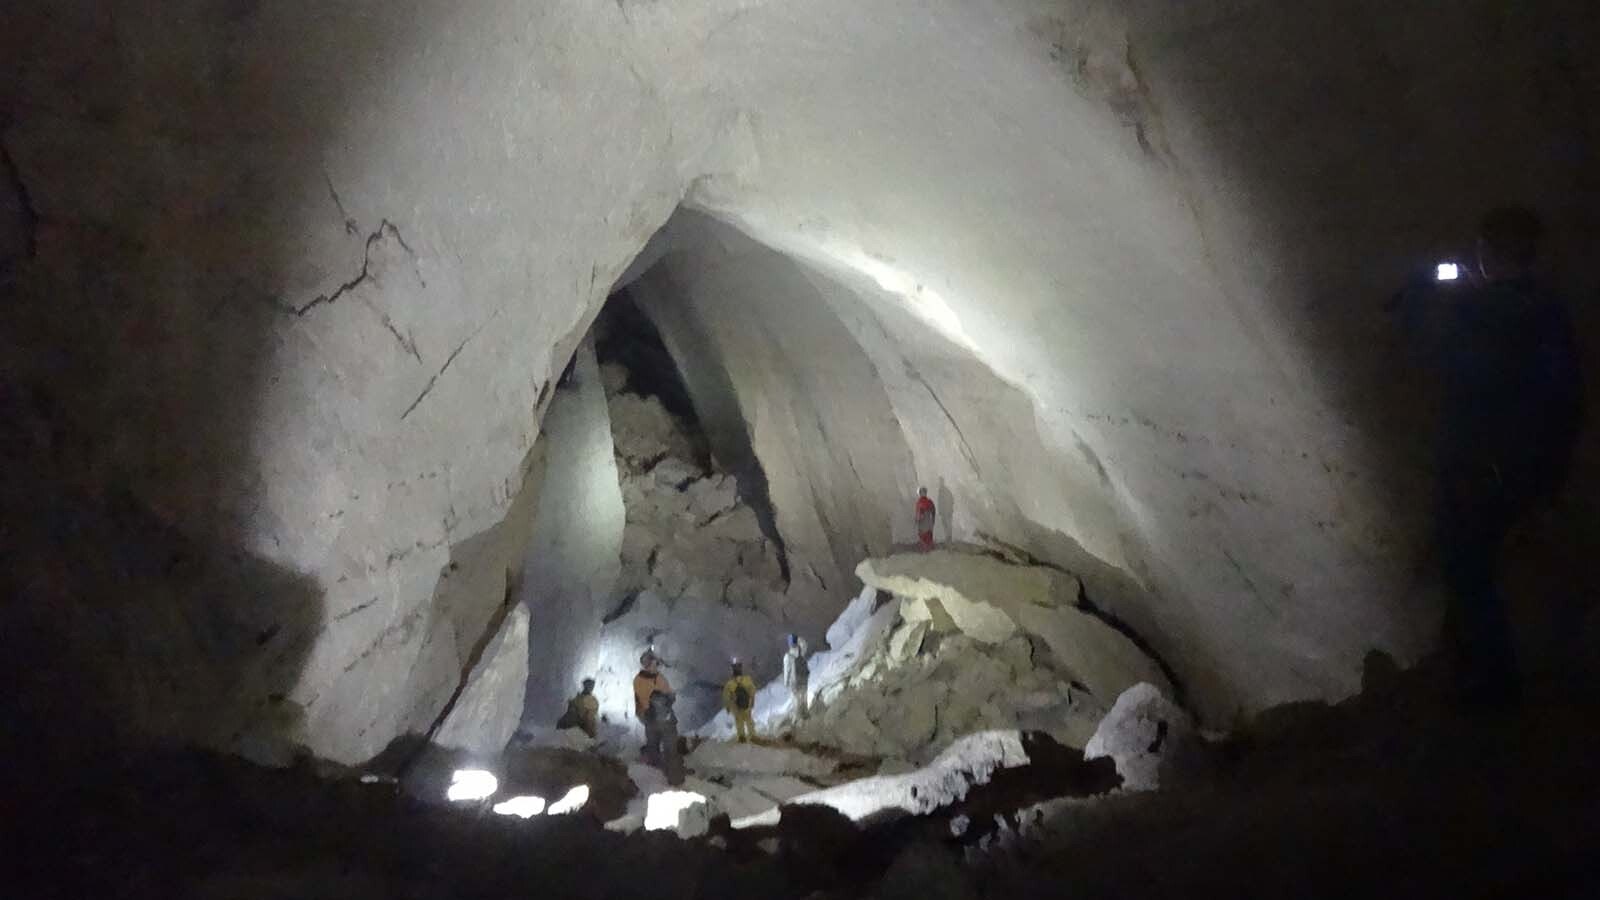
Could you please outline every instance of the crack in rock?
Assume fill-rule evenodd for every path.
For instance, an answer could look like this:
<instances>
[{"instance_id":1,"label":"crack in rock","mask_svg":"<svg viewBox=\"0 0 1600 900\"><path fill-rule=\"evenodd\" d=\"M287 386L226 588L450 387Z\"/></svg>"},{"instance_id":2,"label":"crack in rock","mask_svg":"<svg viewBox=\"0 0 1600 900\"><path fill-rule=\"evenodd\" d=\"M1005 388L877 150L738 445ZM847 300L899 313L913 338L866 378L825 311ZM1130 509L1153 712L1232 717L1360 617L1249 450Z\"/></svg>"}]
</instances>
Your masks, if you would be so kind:
<instances>
[{"instance_id":1,"label":"crack in rock","mask_svg":"<svg viewBox=\"0 0 1600 900\"><path fill-rule=\"evenodd\" d=\"M387 219L383 219L378 228L366 238L362 265L358 274L352 279L343 283L331 293L319 295L311 300L297 307L280 304L276 304L282 309L298 317L302 317L318 306L335 303L347 293L366 282L371 276L372 251L375 245L386 237L393 237L400 246L415 259L415 251L410 247L397 227Z\"/></svg>"},{"instance_id":2,"label":"crack in rock","mask_svg":"<svg viewBox=\"0 0 1600 900\"><path fill-rule=\"evenodd\" d=\"M402 349L414 358L419 364L423 362L414 339L407 333L401 332L390 316L368 300L363 303L378 317L385 328L390 332Z\"/></svg>"},{"instance_id":3,"label":"crack in rock","mask_svg":"<svg viewBox=\"0 0 1600 900\"><path fill-rule=\"evenodd\" d=\"M432 376L419 394L402 414L400 418L403 421L416 409L435 387L437 383L461 353L469 342L478 335L486 325L487 321L461 341L446 359L440 369Z\"/></svg>"},{"instance_id":4,"label":"crack in rock","mask_svg":"<svg viewBox=\"0 0 1600 900\"><path fill-rule=\"evenodd\" d=\"M937 393L908 359L905 363L906 374L926 390L957 434L962 453L975 475L981 476L981 470L975 455L962 430L951 413Z\"/></svg>"},{"instance_id":5,"label":"crack in rock","mask_svg":"<svg viewBox=\"0 0 1600 900\"><path fill-rule=\"evenodd\" d=\"M331 176L324 170L325 182L330 196L344 223L346 233L353 236L359 233L359 223L355 218L349 215L331 180Z\"/></svg>"}]
</instances>

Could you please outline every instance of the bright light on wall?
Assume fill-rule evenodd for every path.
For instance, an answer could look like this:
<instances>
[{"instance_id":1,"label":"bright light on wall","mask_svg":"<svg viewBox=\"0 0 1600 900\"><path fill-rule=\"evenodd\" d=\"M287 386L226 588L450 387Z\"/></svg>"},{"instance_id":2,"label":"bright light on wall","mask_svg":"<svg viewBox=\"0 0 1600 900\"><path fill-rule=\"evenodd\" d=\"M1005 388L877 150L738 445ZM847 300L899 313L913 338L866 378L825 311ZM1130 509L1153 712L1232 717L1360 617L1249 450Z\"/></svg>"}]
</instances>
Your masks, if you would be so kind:
<instances>
[{"instance_id":1,"label":"bright light on wall","mask_svg":"<svg viewBox=\"0 0 1600 900\"><path fill-rule=\"evenodd\" d=\"M657 830L674 829L678 826L680 813L692 805L705 803L707 799L703 794L687 791L664 791L649 795L647 802L645 825L645 830Z\"/></svg>"},{"instance_id":2,"label":"bright light on wall","mask_svg":"<svg viewBox=\"0 0 1600 900\"><path fill-rule=\"evenodd\" d=\"M957 316L943 297L905 271L882 260L855 249L833 247L825 251L840 263L871 278L878 287L903 302L913 313L952 340L970 349L977 349L965 332Z\"/></svg>"},{"instance_id":3,"label":"bright light on wall","mask_svg":"<svg viewBox=\"0 0 1600 900\"><path fill-rule=\"evenodd\" d=\"M498 790L498 780L492 773L482 770L470 769L468 770L456 770L453 774L451 784L447 791L446 798L452 802L480 800L490 797Z\"/></svg>"},{"instance_id":4,"label":"bright light on wall","mask_svg":"<svg viewBox=\"0 0 1600 900\"><path fill-rule=\"evenodd\" d=\"M561 815L577 811L585 805L590 795L590 788L586 785L580 785L568 791L564 796L549 807L547 811L548 815Z\"/></svg>"},{"instance_id":5,"label":"bright light on wall","mask_svg":"<svg viewBox=\"0 0 1600 900\"><path fill-rule=\"evenodd\" d=\"M1444 263L1439 263L1436 268L1436 279L1440 282L1457 280L1460 276L1459 266L1455 263L1446 262Z\"/></svg>"},{"instance_id":6,"label":"bright light on wall","mask_svg":"<svg viewBox=\"0 0 1600 900\"><path fill-rule=\"evenodd\" d=\"M526 795L512 798L497 804L493 808L494 812L501 815L515 816L525 819L539 815L545 811L546 802L542 797Z\"/></svg>"}]
</instances>

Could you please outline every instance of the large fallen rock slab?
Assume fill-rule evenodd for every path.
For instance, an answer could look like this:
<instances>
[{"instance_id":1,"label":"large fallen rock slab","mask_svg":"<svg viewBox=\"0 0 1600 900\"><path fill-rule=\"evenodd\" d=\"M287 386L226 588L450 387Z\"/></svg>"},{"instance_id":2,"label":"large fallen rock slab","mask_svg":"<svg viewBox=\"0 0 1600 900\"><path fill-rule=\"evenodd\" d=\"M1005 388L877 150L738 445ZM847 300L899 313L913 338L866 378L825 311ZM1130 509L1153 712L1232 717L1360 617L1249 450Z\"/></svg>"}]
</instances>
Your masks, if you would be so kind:
<instances>
[{"instance_id":1,"label":"large fallen rock slab","mask_svg":"<svg viewBox=\"0 0 1600 900\"><path fill-rule=\"evenodd\" d=\"M1164 697L1154 685L1138 684L1123 693L1104 718L1083 751L1086 759L1111 757L1128 790L1153 790L1172 778L1186 772L1194 765L1201 750L1198 736L1188 715Z\"/></svg>"},{"instance_id":2,"label":"large fallen rock slab","mask_svg":"<svg viewBox=\"0 0 1600 900\"><path fill-rule=\"evenodd\" d=\"M774 776L785 775L813 778L825 777L839 768L836 761L808 754L798 749L719 741L707 741L700 744L684 761L690 769L704 776L710 773Z\"/></svg>"},{"instance_id":3,"label":"large fallen rock slab","mask_svg":"<svg viewBox=\"0 0 1600 900\"><path fill-rule=\"evenodd\" d=\"M1023 629L1043 640L1059 664L1074 674L1089 691L1103 702L1117 696L1135 684L1148 683L1170 695L1173 688L1160 666L1123 634L1099 619L1076 609L1052 609L1030 606L1019 609L1019 623Z\"/></svg>"},{"instance_id":4,"label":"large fallen rock slab","mask_svg":"<svg viewBox=\"0 0 1600 900\"><path fill-rule=\"evenodd\" d=\"M504 750L516 731L522 716L528 672L529 613L519 602L508 613L498 633L488 643L447 715L433 736L433 741L441 746L489 755L498 755Z\"/></svg>"},{"instance_id":5,"label":"large fallen rock slab","mask_svg":"<svg viewBox=\"0 0 1600 900\"><path fill-rule=\"evenodd\" d=\"M1081 590L1077 578L1046 567L1013 565L985 556L942 550L924 553L911 553L863 560L857 567L856 575L869 586L912 600L937 601L960 631L984 643L998 644L1013 636L1019 626L1017 613L1023 606L1074 607Z\"/></svg>"},{"instance_id":6,"label":"large fallen rock slab","mask_svg":"<svg viewBox=\"0 0 1600 900\"><path fill-rule=\"evenodd\" d=\"M856 574L870 587L900 596L902 616L909 622L927 621L933 631L955 630L984 644L1001 644L1022 632L1037 636L1048 646L1057 663L1104 703L1138 682L1147 682L1170 694L1173 689L1159 666L1124 634L1078 606L1081 591L1077 578L1047 567L1012 564L989 557L943 550L863 560Z\"/></svg>"}]
</instances>

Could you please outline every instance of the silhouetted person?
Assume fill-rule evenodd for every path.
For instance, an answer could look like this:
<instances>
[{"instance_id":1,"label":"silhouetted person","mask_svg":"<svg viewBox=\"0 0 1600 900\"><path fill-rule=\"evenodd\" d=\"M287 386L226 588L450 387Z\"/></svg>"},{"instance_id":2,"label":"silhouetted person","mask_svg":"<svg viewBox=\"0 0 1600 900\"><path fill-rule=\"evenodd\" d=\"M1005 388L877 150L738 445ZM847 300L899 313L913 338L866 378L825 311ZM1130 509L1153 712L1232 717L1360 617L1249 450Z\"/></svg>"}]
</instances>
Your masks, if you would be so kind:
<instances>
[{"instance_id":1,"label":"silhouetted person","mask_svg":"<svg viewBox=\"0 0 1600 900\"><path fill-rule=\"evenodd\" d=\"M923 551L931 550L934 542L934 529L937 512L934 502L929 498L927 489L923 486L919 491L919 495L914 508L916 529L918 534L919 547Z\"/></svg>"},{"instance_id":2,"label":"silhouetted person","mask_svg":"<svg viewBox=\"0 0 1600 900\"><path fill-rule=\"evenodd\" d=\"M1451 597L1446 636L1456 656L1457 687L1464 702L1506 706L1519 700L1520 684L1506 608L1495 583L1497 554L1510 528L1528 508L1553 496L1563 483L1581 421L1582 391L1578 357L1568 313L1557 297L1538 284L1532 273L1543 231L1538 215L1523 207L1491 210L1480 223L1476 272L1466 272L1457 280L1410 288L1397 297L1406 323L1441 378L1442 400L1437 437L1435 532L1444 584Z\"/></svg>"}]
</instances>

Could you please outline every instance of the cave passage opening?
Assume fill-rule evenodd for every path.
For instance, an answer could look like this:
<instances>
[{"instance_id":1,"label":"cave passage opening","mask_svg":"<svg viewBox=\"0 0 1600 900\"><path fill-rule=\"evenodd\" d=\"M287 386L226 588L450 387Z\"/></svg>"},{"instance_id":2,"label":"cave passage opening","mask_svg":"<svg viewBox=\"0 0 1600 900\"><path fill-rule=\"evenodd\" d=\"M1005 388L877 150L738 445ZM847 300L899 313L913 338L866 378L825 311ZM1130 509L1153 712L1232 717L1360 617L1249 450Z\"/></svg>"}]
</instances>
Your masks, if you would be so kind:
<instances>
[{"instance_id":1,"label":"cave passage opening","mask_svg":"<svg viewBox=\"0 0 1600 900\"><path fill-rule=\"evenodd\" d=\"M764 468L749 440L732 380L715 359L672 347L624 284L610 295L575 350L551 398L541 430L539 500L519 590L531 617L522 731L534 735L553 726L583 679L593 678L604 729L616 740L639 729L632 713L631 683L641 651L650 647L663 656L680 697L677 712L687 727L700 726L720 708L719 695L729 660L739 657L763 680L776 676L780 662L791 581L788 555L774 517ZM716 437L709 435L701 405L711 405L720 419ZM838 610L824 601L827 617Z\"/></svg>"}]
</instances>

